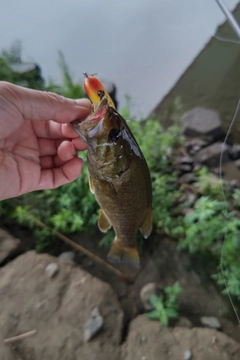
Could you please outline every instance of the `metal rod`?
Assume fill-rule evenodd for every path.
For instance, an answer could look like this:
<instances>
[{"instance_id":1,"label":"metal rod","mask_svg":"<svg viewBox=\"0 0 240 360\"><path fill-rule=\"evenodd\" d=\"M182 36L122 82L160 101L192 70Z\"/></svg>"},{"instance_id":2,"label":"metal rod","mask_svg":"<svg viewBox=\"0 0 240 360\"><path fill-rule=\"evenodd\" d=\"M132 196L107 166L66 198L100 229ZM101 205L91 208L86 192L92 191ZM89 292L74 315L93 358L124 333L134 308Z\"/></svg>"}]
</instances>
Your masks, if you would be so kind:
<instances>
[{"instance_id":1,"label":"metal rod","mask_svg":"<svg viewBox=\"0 0 240 360\"><path fill-rule=\"evenodd\" d=\"M227 20L232 28L234 32L235 32L239 39L240 39L240 27L234 16L232 14L223 2L222 0L216 0L217 3L225 15L227 19Z\"/></svg>"}]
</instances>

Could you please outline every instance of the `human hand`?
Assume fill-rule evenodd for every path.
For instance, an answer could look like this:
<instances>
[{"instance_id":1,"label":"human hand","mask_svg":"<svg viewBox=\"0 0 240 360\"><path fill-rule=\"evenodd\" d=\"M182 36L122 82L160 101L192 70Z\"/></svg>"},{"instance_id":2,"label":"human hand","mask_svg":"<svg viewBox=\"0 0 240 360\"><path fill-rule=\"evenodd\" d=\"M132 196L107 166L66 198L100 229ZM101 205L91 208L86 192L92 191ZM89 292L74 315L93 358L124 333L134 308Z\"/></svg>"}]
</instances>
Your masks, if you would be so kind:
<instances>
[{"instance_id":1,"label":"human hand","mask_svg":"<svg viewBox=\"0 0 240 360\"><path fill-rule=\"evenodd\" d=\"M90 101L86 99L76 100L67 99L52 93L27 89L5 82L0 82L0 200L16 196L36 190L47 189L52 189L74 180L80 175L83 162L77 155L77 151L87 149L86 145L75 132L69 123L73 120L86 117L89 113L91 109Z\"/></svg>"}]
</instances>

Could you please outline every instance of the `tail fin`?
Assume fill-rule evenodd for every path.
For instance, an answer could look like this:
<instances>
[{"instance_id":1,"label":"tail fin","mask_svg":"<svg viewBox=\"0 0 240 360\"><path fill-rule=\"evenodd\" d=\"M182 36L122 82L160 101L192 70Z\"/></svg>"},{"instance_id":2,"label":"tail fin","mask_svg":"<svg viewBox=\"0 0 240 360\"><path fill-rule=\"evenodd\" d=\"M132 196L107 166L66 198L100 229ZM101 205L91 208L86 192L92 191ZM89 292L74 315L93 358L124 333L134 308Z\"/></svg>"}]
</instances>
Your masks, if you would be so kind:
<instances>
[{"instance_id":1,"label":"tail fin","mask_svg":"<svg viewBox=\"0 0 240 360\"><path fill-rule=\"evenodd\" d=\"M114 263L126 263L134 267L139 267L140 260L137 248L136 247L132 248L122 246L122 244L118 242L116 238L115 239L109 252L108 257L109 262Z\"/></svg>"}]
</instances>

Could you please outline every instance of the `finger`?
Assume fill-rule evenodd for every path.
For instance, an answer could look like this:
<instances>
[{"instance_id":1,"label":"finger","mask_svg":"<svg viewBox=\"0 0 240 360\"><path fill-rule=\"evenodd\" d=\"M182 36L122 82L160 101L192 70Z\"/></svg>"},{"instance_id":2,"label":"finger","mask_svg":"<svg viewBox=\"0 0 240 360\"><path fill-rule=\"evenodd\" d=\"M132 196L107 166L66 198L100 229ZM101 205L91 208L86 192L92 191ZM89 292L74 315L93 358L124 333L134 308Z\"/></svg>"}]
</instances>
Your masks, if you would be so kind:
<instances>
[{"instance_id":1,"label":"finger","mask_svg":"<svg viewBox=\"0 0 240 360\"><path fill-rule=\"evenodd\" d=\"M63 161L68 161L70 158L70 156L76 156L77 152L78 151L82 151L87 149L87 144L83 142L80 138L76 138L78 139L72 139L72 141L65 140L60 142L58 147L57 152L61 159L65 160Z\"/></svg>"},{"instance_id":2,"label":"finger","mask_svg":"<svg viewBox=\"0 0 240 360\"><path fill-rule=\"evenodd\" d=\"M69 161L59 168L47 169L45 169L41 171L40 180L36 190L48 189L52 189L73 181L80 175L83 163L82 159L77 158L75 157Z\"/></svg>"},{"instance_id":3,"label":"finger","mask_svg":"<svg viewBox=\"0 0 240 360\"><path fill-rule=\"evenodd\" d=\"M40 164L42 169L48 169L61 166L66 162L70 160L75 157L76 157L77 153L77 150L85 150L86 146L82 149L82 145L80 149L75 147L72 142L68 141L65 141L61 142L57 150L57 156L56 153L56 141L52 140L53 141L49 141L45 139L41 139L40 143L42 148L40 160ZM43 144L47 143L47 145Z\"/></svg>"},{"instance_id":4,"label":"finger","mask_svg":"<svg viewBox=\"0 0 240 360\"><path fill-rule=\"evenodd\" d=\"M61 160L65 162L69 161L71 159L75 156L76 156L77 152L75 147L72 142L68 141L63 141L58 148L58 155Z\"/></svg>"},{"instance_id":5,"label":"finger","mask_svg":"<svg viewBox=\"0 0 240 360\"><path fill-rule=\"evenodd\" d=\"M35 134L38 138L49 138L53 139L68 138L79 138L79 135L76 133L71 124L60 124L54 121L48 120L50 121L38 121L32 122L32 124Z\"/></svg>"},{"instance_id":6,"label":"finger","mask_svg":"<svg viewBox=\"0 0 240 360\"><path fill-rule=\"evenodd\" d=\"M82 151L87 149L88 147L88 146L79 136L78 138L72 139L72 142L74 146L77 151Z\"/></svg>"},{"instance_id":7,"label":"finger","mask_svg":"<svg viewBox=\"0 0 240 360\"><path fill-rule=\"evenodd\" d=\"M87 117L91 110L91 105L90 101L86 99L74 100L66 98L50 92L34 90L25 88L8 83L2 82L0 85L0 95L4 97L8 102L12 103L25 119L34 121L51 119L60 123L67 123L75 119Z\"/></svg>"},{"instance_id":8,"label":"finger","mask_svg":"<svg viewBox=\"0 0 240 360\"><path fill-rule=\"evenodd\" d=\"M74 129L72 125L73 124L67 123L62 125L62 132L65 137L69 137L74 138L79 137L79 136Z\"/></svg>"}]
</instances>

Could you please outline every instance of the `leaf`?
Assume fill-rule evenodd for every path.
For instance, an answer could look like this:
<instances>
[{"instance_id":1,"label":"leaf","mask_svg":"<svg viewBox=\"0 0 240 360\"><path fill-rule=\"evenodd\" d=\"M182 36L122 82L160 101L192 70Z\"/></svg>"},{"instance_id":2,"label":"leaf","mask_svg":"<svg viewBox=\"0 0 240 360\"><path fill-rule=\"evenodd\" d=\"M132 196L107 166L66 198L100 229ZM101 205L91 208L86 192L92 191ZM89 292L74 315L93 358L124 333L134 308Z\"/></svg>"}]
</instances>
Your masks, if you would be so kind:
<instances>
[{"instance_id":1,"label":"leaf","mask_svg":"<svg viewBox=\"0 0 240 360\"><path fill-rule=\"evenodd\" d=\"M152 294L149 299L150 304L154 307L156 307L156 305L157 305L159 301L159 297L157 295L153 294Z\"/></svg>"},{"instance_id":2,"label":"leaf","mask_svg":"<svg viewBox=\"0 0 240 360\"><path fill-rule=\"evenodd\" d=\"M175 309L171 308L167 308L166 311L167 316L170 318L176 318L178 317L178 313Z\"/></svg>"},{"instance_id":3,"label":"leaf","mask_svg":"<svg viewBox=\"0 0 240 360\"><path fill-rule=\"evenodd\" d=\"M159 315L157 311L155 310L153 310L147 313L147 317L150 319L159 319Z\"/></svg>"},{"instance_id":4,"label":"leaf","mask_svg":"<svg viewBox=\"0 0 240 360\"><path fill-rule=\"evenodd\" d=\"M160 317L160 321L163 326L167 327L168 325L168 317L165 311L161 313Z\"/></svg>"}]
</instances>

